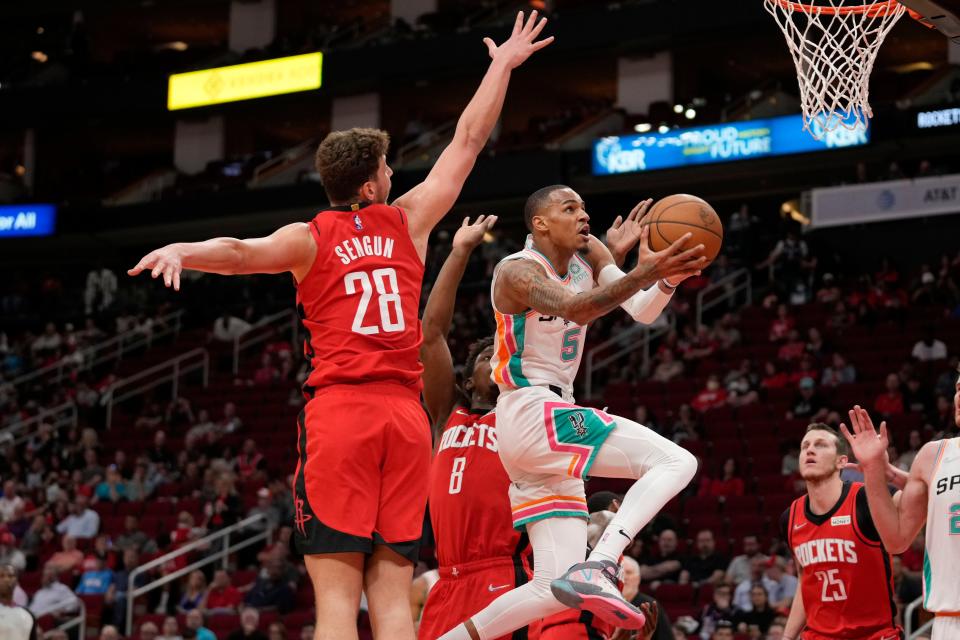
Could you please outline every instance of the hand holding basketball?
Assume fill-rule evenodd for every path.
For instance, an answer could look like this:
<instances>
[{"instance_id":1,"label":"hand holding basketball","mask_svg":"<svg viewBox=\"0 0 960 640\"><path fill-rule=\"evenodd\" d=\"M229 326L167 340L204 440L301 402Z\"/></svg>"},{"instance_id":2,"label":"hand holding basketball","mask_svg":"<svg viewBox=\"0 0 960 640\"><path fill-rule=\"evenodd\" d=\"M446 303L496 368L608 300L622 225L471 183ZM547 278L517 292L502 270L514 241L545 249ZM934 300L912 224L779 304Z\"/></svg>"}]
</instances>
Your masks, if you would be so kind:
<instances>
[{"instance_id":1,"label":"hand holding basketball","mask_svg":"<svg viewBox=\"0 0 960 640\"><path fill-rule=\"evenodd\" d=\"M656 252L651 248L650 233L651 226L647 220L649 213L641 223L642 228L639 246L639 253L637 269L642 269L648 272L650 276L658 280L669 280L670 286L674 286L688 277L700 274L701 270L708 264L706 258L703 254L704 248L701 243L688 249L684 249L693 234L688 232L677 239L665 249Z\"/></svg>"},{"instance_id":2,"label":"hand holding basketball","mask_svg":"<svg viewBox=\"0 0 960 640\"><path fill-rule=\"evenodd\" d=\"M517 16L511 37L499 46L489 36L482 40L486 44L491 60L504 62L510 70L522 64L533 53L549 45L554 39L553 35L539 41L535 41L547 23L547 18L542 18L537 22L538 13L535 9L524 23L524 14L521 10Z\"/></svg>"},{"instance_id":3,"label":"hand holding basketball","mask_svg":"<svg viewBox=\"0 0 960 640\"><path fill-rule=\"evenodd\" d=\"M675 194L662 199L653 206L642 224L650 224L650 246L655 251L663 250L678 238L687 233L692 233L691 245L700 244L704 245L707 264L712 263L718 254L722 245L723 235L722 223L711 205L702 199L688 194Z\"/></svg>"}]
</instances>

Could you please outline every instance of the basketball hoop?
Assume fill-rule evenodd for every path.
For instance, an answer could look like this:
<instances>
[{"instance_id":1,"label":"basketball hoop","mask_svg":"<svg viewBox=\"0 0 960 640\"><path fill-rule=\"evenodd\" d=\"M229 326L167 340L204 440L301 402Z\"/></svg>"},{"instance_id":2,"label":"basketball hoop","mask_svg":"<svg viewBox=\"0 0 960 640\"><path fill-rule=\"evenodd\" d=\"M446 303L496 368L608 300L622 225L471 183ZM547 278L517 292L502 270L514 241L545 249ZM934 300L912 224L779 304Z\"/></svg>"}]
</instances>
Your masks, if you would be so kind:
<instances>
[{"instance_id":1,"label":"basketball hoop","mask_svg":"<svg viewBox=\"0 0 960 640\"><path fill-rule=\"evenodd\" d=\"M895 0L878 1L858 0L764 0L765 8L776 20L784 34L797 70L805 129L818 141L836 129L864 130L873 114L869 102L869 79L879 49L889 32L906 11L905 7Z\"/></svg>"}]
</instances>

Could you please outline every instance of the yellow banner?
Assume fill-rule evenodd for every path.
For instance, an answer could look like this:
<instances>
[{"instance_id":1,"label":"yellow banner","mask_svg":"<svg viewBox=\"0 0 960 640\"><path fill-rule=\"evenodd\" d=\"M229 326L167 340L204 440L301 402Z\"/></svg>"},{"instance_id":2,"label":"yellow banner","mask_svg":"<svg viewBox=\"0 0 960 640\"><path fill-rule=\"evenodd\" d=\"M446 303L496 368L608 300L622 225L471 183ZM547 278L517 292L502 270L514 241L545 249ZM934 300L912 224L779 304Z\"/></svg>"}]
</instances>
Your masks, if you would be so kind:
<instances>
[{"instance_id":1,"label":"yellow banner","mask_svg":"<svg viewBox=\"0 0 960 640\"><path fill-rule=\"evenodd\" d=\"M230 66L171 75L168 86L168 111L182 109L316 89L321 86L322 68L322 52L313 53Z\"/></svg>"}]
</instances>

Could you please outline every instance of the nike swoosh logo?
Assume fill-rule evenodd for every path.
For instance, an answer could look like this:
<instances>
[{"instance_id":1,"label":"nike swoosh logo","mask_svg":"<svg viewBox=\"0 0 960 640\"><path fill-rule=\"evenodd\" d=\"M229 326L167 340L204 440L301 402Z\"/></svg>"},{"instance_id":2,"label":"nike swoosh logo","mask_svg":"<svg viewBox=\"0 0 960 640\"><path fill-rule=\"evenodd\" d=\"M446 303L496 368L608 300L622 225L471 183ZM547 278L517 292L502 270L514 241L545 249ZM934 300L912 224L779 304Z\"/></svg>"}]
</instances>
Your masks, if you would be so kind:
<instances>
[{"instance_id":1,"label":"nike swoosh logo","mask_svg":"<svg viewBox=\"0 0 960 640\"><path fill-rule=\"evenodd\" d=\"M498 586L494 586L493 584L489 584L488 587L488 591L490 592L494 592L505 589L509 588L511 586L508 584L506 584Z\"/></svg>"},{"instance_id":2,"label":"nike swoosh logo","mask_svg":"<svg viewBox=\"0 0 960 640\"><path fill-rule=\"evenodd\" d=\"M794 526L794 528L795 530L801 528L807 524L805 522Z\"/></svg>"}]
</instances>

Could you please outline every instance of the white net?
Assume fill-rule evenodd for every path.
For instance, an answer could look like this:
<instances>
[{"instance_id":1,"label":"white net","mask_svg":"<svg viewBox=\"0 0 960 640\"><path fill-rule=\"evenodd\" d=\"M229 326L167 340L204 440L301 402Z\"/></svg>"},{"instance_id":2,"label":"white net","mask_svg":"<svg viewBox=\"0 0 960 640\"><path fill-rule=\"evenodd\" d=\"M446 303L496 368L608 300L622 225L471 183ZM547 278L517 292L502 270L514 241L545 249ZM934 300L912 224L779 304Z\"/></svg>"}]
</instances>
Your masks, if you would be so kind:
<instances>
[{"instance_id":1,"label":"white net","mask_svg":"<svg viewBox=\"0 0 960 640\"><path fill-rule=\"evenodd\" d=\"M800 2L785 0L763 0L767 11L773 15L784 34L797 70L805 128L814 138L821 139L830 132L842 127L850 130L865 129L873 114L869 102L869 79L879 49L887 35L905 11L905 7L896 1L870 2L863 0L807 0Z\"/></svg>"}]
</instances>

